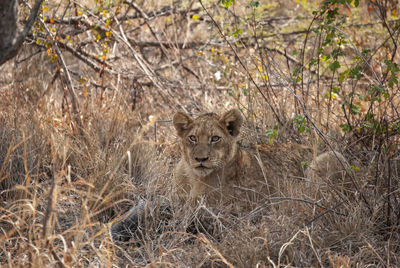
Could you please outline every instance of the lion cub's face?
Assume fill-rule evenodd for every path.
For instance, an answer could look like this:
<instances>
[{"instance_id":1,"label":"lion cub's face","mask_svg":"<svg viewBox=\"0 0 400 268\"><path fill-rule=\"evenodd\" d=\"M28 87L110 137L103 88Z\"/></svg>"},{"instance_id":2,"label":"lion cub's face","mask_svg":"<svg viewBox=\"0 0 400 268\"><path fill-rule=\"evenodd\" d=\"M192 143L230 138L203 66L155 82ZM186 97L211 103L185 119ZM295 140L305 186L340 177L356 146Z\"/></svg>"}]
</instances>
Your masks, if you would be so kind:
<instances>
[{"instance_id":1,"label":"lion cub's face","mask_svg":"<svg viewBox=\"0 0 400 268\"><path fill-rule=\"evenodd\" d=\"M204 177L210 174L214 171L222 168L235 157L237 150L236 137L238 136L242 122L242 118L238 110L233 109L221 116L211 113L200 116L194 119L182 112L177 112L174 116L173 123L178 135L181 139L182 143L182 157L188 166L191 172L200 177Z\"/></svg>"}]
</instances>

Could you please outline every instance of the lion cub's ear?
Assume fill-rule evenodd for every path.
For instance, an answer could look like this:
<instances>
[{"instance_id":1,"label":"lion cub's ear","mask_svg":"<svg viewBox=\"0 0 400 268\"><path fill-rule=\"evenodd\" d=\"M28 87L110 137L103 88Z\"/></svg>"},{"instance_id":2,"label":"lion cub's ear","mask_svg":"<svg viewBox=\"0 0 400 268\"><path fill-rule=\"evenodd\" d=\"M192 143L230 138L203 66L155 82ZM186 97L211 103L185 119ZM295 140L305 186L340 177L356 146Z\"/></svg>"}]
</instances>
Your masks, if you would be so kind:
<instances>
[{"instance_id":1,"label":"lion cub's ear","mask_svg":"<svg viewBox=\"0 0 400 268\"><path fill-rule=\"evenodd\" d=\"M243 121L243 119L240 113L237 109L232 109L221 116L219 122L225 126L230 134L231 135L235 137L239 135L241 126Z\"/></svg>"},{"instance_id":2,"label":"lion cub's ear","mask_svg":"<svg viewBox=\"0 0 400 268\"><path fill-rule=\"evenodd\" d=\"M173 118L173 123L178 135L178 136L182 137L184 132L188 128L189 124L193 122L193 121L190 116L182 112L176 112Z\"/></svg>"}]
</instances>

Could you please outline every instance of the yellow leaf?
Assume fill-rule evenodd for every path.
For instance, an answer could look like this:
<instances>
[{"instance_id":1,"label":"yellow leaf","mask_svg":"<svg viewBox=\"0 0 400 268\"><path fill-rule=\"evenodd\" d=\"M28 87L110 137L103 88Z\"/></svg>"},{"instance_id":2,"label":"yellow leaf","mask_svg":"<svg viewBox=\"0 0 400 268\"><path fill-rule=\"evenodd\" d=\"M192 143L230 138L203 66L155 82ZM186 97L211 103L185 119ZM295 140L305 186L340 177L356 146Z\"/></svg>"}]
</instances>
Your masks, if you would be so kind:
<instances>
[{"instance_id":1,"label":"yellow leaf","mask_svg":"<svg viewBox=\"0 0 400 268\"><path fill-rule=\"evenodd\" d=\"M196 21L199 20L200 17L198 15L194 15L193 14L192 19Z\"/></svg>"},{"instance_id":2,"label":"yellow leaf","mask_svg":"<svg viewBox=\"0 0 400 268\"><path fill-rule=\"evenodd\" d=\"M269 79L267 75L266 75L262 75L262 78L266 80L267 82Z\"/></svg>"},{"instance_id":3,"label":"yellow leaf","mask_svg":"<svg viewBox=\"0 0 400 268\"><path fill-rule=\"evenodd\" d=\"M336 99L336 94L333 92L327 92L326 94L326 98L329 99Z\"/></svg>"},{"instance_id":4,"label":"yellow leaf","mask_svg":"<svg viewBox=\"0 0 400 268\"><path fill-rule=\"evenodd\" d=\"M77 13L77 15L82 15L82 12L78 10Z\"/></svg>"},{"instance_id":5,"label":"yellow leaf","mask_svg":"<svg viewBox=\"0 0 400 268\"><path fill-rule=\"evenodd\" d=\"M111 36L111 32L107 31L106 34L107 37L110 37Z\"/></svg>"},{"instance_id":6,"label":"yellow leaf","mask_svg":"<svg viewBox=\"0 0 400 268\"><path fill-rule=\"evenodd\" d=\"M49 11L49 9L46 5L46 7L43 7L43 11Z\"/></svg>"}]
</instances>

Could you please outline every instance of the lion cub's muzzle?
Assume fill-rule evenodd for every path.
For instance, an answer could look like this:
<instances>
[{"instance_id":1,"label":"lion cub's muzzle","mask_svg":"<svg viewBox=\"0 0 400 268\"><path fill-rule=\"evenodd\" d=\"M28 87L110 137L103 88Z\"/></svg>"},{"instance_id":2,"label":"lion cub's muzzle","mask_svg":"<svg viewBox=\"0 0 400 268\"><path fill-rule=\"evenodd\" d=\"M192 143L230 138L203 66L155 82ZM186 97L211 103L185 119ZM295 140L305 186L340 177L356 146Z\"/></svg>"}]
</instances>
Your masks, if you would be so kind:
<instances>
[{"instance_id":1,"label":"lion cub's muzzle","mask_svg":"<svg viewBox=\"0 0 400 268\"><path fill-rule=\"evenodd\" d=\"M194 148L192 155L193 162L192 162L194 167L197 168L210 168L210 153L209 146L200 144Z\"/></svg>"},{"instance_id":2,"label":"lion cub's muzzle","mask_svg":"<svg viewBox=\"0 0 400 268\"><path fill-rule=\"evenodd\" d=\"M194 167L197 169L211 169L209 161L209 157L194 157L195 161L194 163Z\"/></svg>"},{"instance_id":3,"label":"lion cub's muzzle","mask_svg":"<svg viewBox=\"0 0 400 268\"><path fill-rule=\"evenodd\" d=\"M212 165L210 157L208 151L199 149L195 151L194 155L192 155L192 166L199 175L204 176L209 175L207 174L211 173L214 168L214 166Z\"/></svg>"}]
</instances>

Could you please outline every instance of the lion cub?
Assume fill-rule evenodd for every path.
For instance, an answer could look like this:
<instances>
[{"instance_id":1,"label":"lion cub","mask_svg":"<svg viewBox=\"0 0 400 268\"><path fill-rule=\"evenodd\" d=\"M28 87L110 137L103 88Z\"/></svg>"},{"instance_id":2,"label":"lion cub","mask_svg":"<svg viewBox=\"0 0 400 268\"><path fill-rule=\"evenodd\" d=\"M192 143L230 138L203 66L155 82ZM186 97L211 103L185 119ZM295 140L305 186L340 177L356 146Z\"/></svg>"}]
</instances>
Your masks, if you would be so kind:
<instances>
[{"instance_id":1,"label":"lion cub","mask_svg":"<svg viewBox=\"0 0 400 268\"><path fill-rule=\"evenodd\" d=\"M279 181L289 178L303 177L301 162L303 149L295 148L301 145L263 145L250 150L245 150L239 147L237 140L243 120L239 110L233 109L220 116L213 113L204 114L194 119L182 112L178 112L174 115L173 123L181 142L182 157L175 170L174 179L175 187L179 197L188 200L197 200L203 196L208 204L221 204L225 206L237 203L247 203L245 207L255 205L265 198L275 194L279 191ZM240 202L232 202L236 200Z\"/></svg>"},{"instance_id":2,"label":"lion cub","mask_svg":"<svg viewBox=\"0 0 400 268\"><path fill-rule=\"evenodd\" d=\"M312 159L312 150L299 144L269 145L260 145L250 149L242 149L237 142L243 120L239 110L233 109L220 116L213 113L204 114L194 119L182 112L178 112L174 115L173 123L181 142L182 157L174 172L174 184L177 195L172 196L191 202L204 198L207 204L214 206L221 205L225 211L236 212L246 212L259 206L271 196L293 194L287 192L287 184L300 182L306 185L316 182L315 185L319 185L319 181L334 186L333 182L343 182L343 165L346 161L340 153L326 152L316 157L307 169L305 178L301 162ZM141 223L139 219L146 216L144 210L147 205L141 200L138 205L133 207L116 221L112 226L113 241L129 238L131 233L135 232ZM169 204L162 209L169 212ZM324 187L328 192L330 187Z\"/></svg>"}]
</instances>

